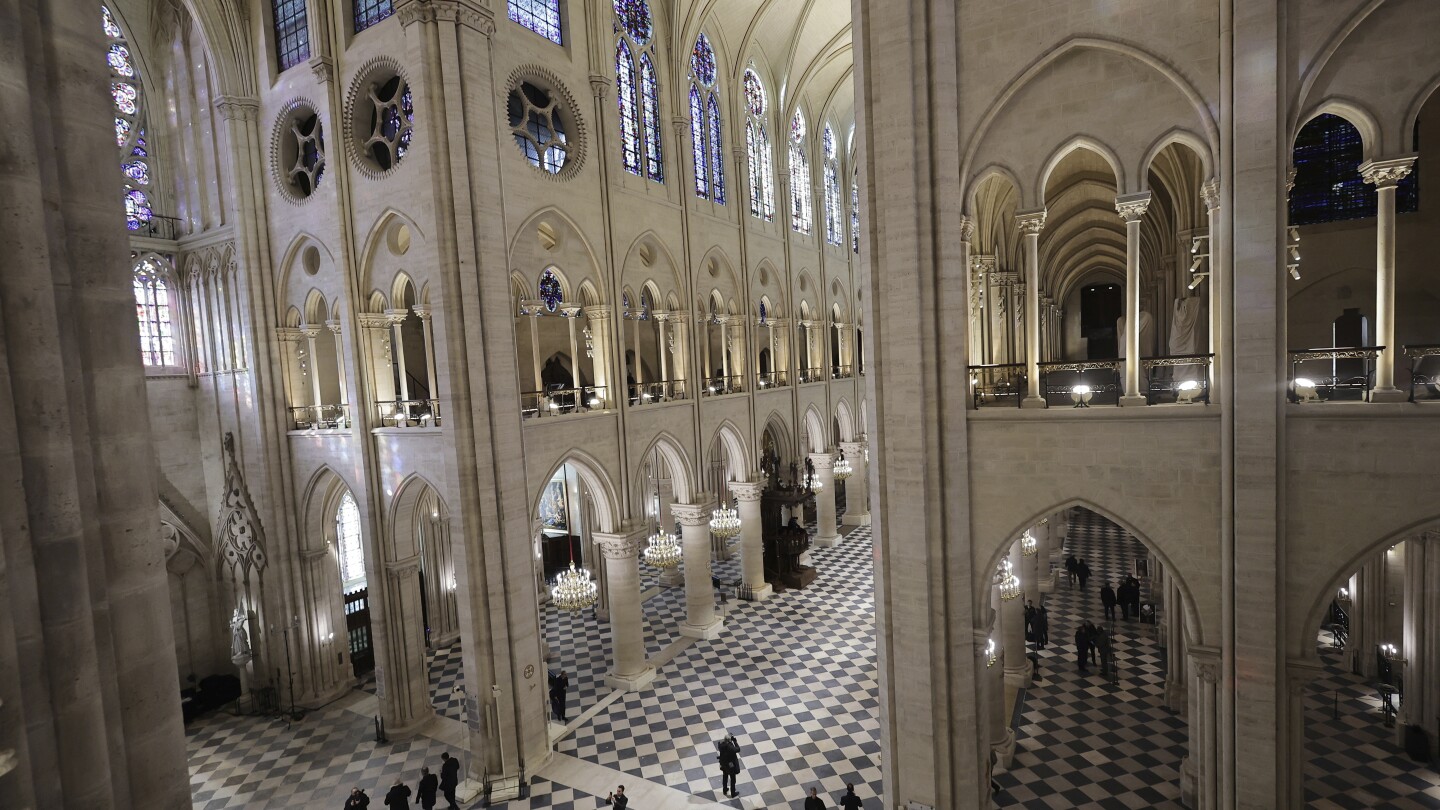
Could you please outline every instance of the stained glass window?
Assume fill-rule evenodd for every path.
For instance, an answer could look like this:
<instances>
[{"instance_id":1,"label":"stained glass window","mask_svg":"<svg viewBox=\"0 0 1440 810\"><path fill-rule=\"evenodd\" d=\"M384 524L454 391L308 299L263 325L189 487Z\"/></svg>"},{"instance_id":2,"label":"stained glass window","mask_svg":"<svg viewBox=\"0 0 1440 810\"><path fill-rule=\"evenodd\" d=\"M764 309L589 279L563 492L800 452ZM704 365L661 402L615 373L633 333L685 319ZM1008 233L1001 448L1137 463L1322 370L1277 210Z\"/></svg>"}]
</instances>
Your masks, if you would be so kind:
<instances>
[{"instance_id":1,"label":"stained glass window","mask_svg":"<svg viewBox=\"0 0 1440 810\"><path fill-rule=\"evenodd\" d=\"M124 198L126 213L127 228L132 231L138 231L145 227L153 218L153 214L148 197L143 191L131 188L126 190Z\"/></svg>"},{"instance_id":2,"label":"stained glass window","mask_svg":"<svg viewBox=\"0 0 1440 810\"><path fill-rule=\"evenodd\" d=\"M170 291L163 267L153 260L145 259L134 270L133 286L143 363L147 366L167 367L176 365Z\"/></svg>"},{"instance_id":3,"label":"stained glass window","mask_svg":"<svg viewBox=\"0 0 1440 810\"><path fill-rule=\"evenodd\" d=\"M802 112L797 110L791 121L790 130L790 178L792 210L792 229L798 233L809 234L812 229L813 222L810 168L804 146L806 127Z\"/></svg>"},{"instance_id":4,"label":"stained glass window","mask_svg":"<svg viewBox=\"0 0 1440 810\"><path fill-rule=\"evenodd\" d=\"M122 118L117 117L114 119L117 145L123 147L128 139L131 131L131 126L130 121Z\"/></svg>"},{"instance_id":5,"label":"stained glass window","mask_svg":"<svg viewBox=\"0 0 1440 810\"><path fill-rule=\"evenodd\" d=\"M132 231L147 230L155 215L148 194L135 186L151 184L144 125L145 109L139 74L120 25L110 10L102 5L102 26L108 40L105 57L111 78L110 89L114 111L116 143L121 155L122 191L127 228Z\"/></svg>"},{"instance_id":6,"label":"stained glass window","mask_svg":"<svg viewBox=\"0 0 1440 810\"><path fill-rule=\"evenodd\" d=\"M515 141L532 165L552 174L558 173L568 159L568 148L558 104L550 93L528 82L523 82L510 95L507 104L508 119Z\"/></svg>"},{"instance_id":7,"label":"stained glass window","mask_svg":"<svg viewBox=\"0 0 1440 810\"><path fill-rule=\"evenodd\" d=\"M1343 117L1323 113L1306 124L1297 135L1293 153L1295 181L1289 200L1289 225L1304 225L1376 216L1377 202L1374 187L1365 182L1357 169L1363 160L1364 145L1359 131ZM1416 173L1412 171L1401 183L1397 193L1397 211L1403 213L1416 210L1418 201L1413 191Z\"/></svg>"},{"instance_id":8,"label":"stained glass window","mask_svg":"<svg viewBox=\"0 0 1440 810\"><path fill-rule=\"evenodd\" d=\"M761 325L767 325L767 310L765 302L762 300L759 304L759 321Z\"/></svg>"},{"instance_id":9,"label":"stained glass window","mask_svg":"<svg viewBox=\"0 0 1440 810\"><path fill-rule=\"evenodd\" d=\"M858 176L858 168L852 174L850 209L852 251L859 254L859 228L860 224L859 217Z\"/></svg>"},{"instance_id":10,"label":"stained glass window","mask_svg":"<svg viewBox=\"0 0 1440 810\"><path fill-rule=\"evenodd\" d=\"M659 90L651 41L652 21L648 5L642 0L614 0L618 39L616 57L617 94L620 116L623 164L626 170L662 183L664 178L659 105Z\"/></svg>"},{"instance_id":11,"label":"stained glass window","mask_svg":"<svg viewBox=\"0 0 1440 810\"><path fill-rule=\"evenodd\" d=\"M717 73L714 53L707 36L702 32L697 38L691 54L691 87L689 92L693 164L696 195L721 204L725 202L722 131L715 87Z\"/></svg>"},{"instance_id":12,"label":"stained glass window","mask_svg":"<svg viewBox=\"0 0 1440 810\"><path fill-rule=\"evenodd\" d=\"M724 154L720 114L716 94L712 92L707 101L707 118L709 126L710 160L712 199L717 204L724 204L726 200L724 169Z\"/></svg>"},{"instance_id":13,"label":"stained glass window","mask_svg":"<svg viewBox=\"0 0 1440 810\"><path fill-rule=\"evenodd\" d=\"M133 116L138 113L137 92L133 85L122 82L111 82L111 89L112 96L116 109L125 115Z\"/></svg>"},{"instance_id":14,"label":"stained glass window","mask_svg":"<svg viewBox=\"0 0 1440 810\"><path fill-rule=\"evenodd\" d=\"M358 33L378 23L391 16L394 12L392 0L354 0L354 20L355 32Z\"/></svg>"},{"instance_id":15,"label":"stained glass window","mask_svg":"<svg viewBox=\"0 0 1440 810\"><path fill-rule=\"evenodd\" d=\"M693 77L698 84L704 87L711 87L715 84L716 73L715 56L707 36L701 32L692 50L691 65Z\"/></svg>"},{"instance_id":16,"label":"stained glass window","mask_svg":"<svg viewBox=\"0 0 1440 810\"><path fill-rule=\"evenodd\" d=\"M366 577L359 509L351 493L347 491L343 494L336 512L336 538L342 588L347 593L351 593L366 586Z\"/></svg>"},{"instance_id":17,"label":"stained glass window","mask_svg":"<svg viewBox=\"0 0 1440 810\"><path fill-rule=\"evenodd\" d=\"M102 6L103 22L103 28L107 37L114 39L120 39L123 35L112 14L107 7Z\"/></svg>"},{"instance_id":18,"label":"stained glass window","mask_svg":"<svg viewBox=\"0 0 1440 810\"><path fill-rule=\"evenodd\" d=\"M122 170L126 176L139 183L144 184L149 184L149 172L148 165L143 161L127 161L122 166Z\"/></svg>"},{"instance_id":19,"label":"stained glass window","mask_svg":"<svg viewBox=\"0 0 1440 810\"><path fill-rule=\"evenodd\" d=\"M764 119L767 109L767 102L764 87L755 71L747 68L742 77L743 90L748 118L746 122L746 141L751 214L766 221L772 221L774 216L773 170L771 152L771 145Z\"/></svg>"},{"instance_id":20,"label":"stained glass window","mask_svg":"<svg viewBox=\"0 0 1440 810\"><path fill-rule=\"evenodd\" d=\"M413 136L414 115L413 94L408 84L402 76L393 76L382 84L378 83L370 88L369 99L373 107L371 115L371 136L366 142L371 158L382 171L388 171L400 162L406 155Z\"/></svg>"},{"instance_id":21,"label":"stained glass window","mask_svg":"<svg viewBox=\"0 0 1440 810\"><path fill-rule=\"evenodd\" d=\"M508 0L508 17L513 21L548 39L556 44L562 44L559 0Z\"/></svg>"},{"instance_id":22,"label":"stained glass window","mask_svg":"<svg viewBox=\"0 0 1440 810\"><path fill-rule=\"evenodd\" d=\"M690 126L692 141L692 157L694 176L695 194L702 198L709 198L709 185L707 160L708 154L705 139L705 113L699 89L693 84L689 92L689 100L691 121Z\"/></svg>"},{"instance_id":23,"label":"stained glass window","mask_svg":"<svg viewBox=\"0 0 1440 810\"><path fill-rule=\"evenodd\" d=\"M826 226L826 242L832 245L841 245L844 240L844 227L839 176L839 169L835 139L831 126L827 124L822 131L822 141L824 160L824 191Z\"/></svg>"},{"instance_id":24,"label":"stained glass window","mask_svg":"<svg viewBox=\"0 0 1440 810\"><path fill-rule=\"evenodd\" d=\"M112 71L116 75L129 78L135 76L135 71L131 57L127 47L121 43L117 42L111 44L107 56L107 61Z\"/></svg>"},{"instance_id":25,"label":"stained glass window","mask_svg":"<svg viewBox=\"0 0 1440 810\"><path fill-rule=\"evenodd\" d=\"M554 313L562 302L563 292L559 279L553 271L546 269L541 277L538 286L540 297L548 312Z\"/></svg>"},{"instance_id":26,"label":"stained glass window","mask_svg":"<svg viewBox=\"0 0 1440 810\"><path fill-rule=\"evenodd\" d=\"M306 0L272 0L275 42L279 67L283 71L309 59L309 38Z\"/></svg>"}]
</instances>

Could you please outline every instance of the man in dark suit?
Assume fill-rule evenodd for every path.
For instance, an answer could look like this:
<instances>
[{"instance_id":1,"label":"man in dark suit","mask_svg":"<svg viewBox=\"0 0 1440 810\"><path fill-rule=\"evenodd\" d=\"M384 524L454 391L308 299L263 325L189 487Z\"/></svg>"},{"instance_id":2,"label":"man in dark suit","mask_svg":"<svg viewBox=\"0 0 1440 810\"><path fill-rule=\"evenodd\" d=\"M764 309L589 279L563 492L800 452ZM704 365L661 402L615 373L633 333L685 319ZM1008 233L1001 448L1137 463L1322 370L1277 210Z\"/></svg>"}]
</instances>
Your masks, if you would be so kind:
<instances>
[{"instance_id":1,"label":"man in dark suit","mask_svg":"<svg viewBox=\"0 0 1440 810\"><path fill-rule=\"evenodd\" d=\"M606 804L614 807L618 810L627 810L628 806L628 799L625 793L624 786L620 784L615 791L607 796Z\"/></svg>"},{"instance_id":2,"label":"man in dark suit","mask_svg":"<svg viewBox=\"0 0 1440 810\"><path fill-rule=\"evenodd\" d=\"M460 765L458 759L451 757L448 752L443 752L442 757L443 763L441 769L439 784L440 789L448 803L449 810L459 810L455 794L459 781L459 771Z\"/></svg>"},{"instance_id":3,"label":"man in dark suit","mask_svg":"<svg viewBox=\"0 0 1440 810\"><path fill-rule=\"evenodd\" d=\"M398 776L387 794L384 801L385 806L394 810L408 810L408 805L412 790L404 784Z\"/></svg>"},{"instance_id":4,"label":"man in dark suit","mask_svg":"<svg viewBox=\"0 0 1440 810\"><path fill-rule=\"evenodd\" d=\"M824 801L818 797L816 788L812 787L809 792L804 804L804 810L826 810Z\"/></svg>"},{"instance_id":5,"label":"man in dark suit","mask_svg":"<svg viewBox=\"0 0 1440 810\"><path fill-rule=\"evenodd\" d=\"M722 771L722 792L727 796L738 796L738 791L736 787L736 778L740 770L739 752L740 748L736 739L733 735L727 734L717 745L719 765Z\"/></svg>"},{"instance_id":6,"label":"man in dark suit","mask_svg":"<svg viewBox=\"0 0 1440 810\"><path fill-rule=\"evenodd\" d=\"M417 801L421 806L423 810L433 810L437 802L438 778L429 771L428 767L422 767L422 776L417 788Z\"/></svg>"},{"instance_id":7,"label":"man in dark suit","mask_svg":"<svg viewBox=\"0 0 1440 810\"><path fill-rule=\"evenodd\" d=\"M1106 619L1113 622L1115 618L1115 606L1117 602L1117 594L1108 580L1101 590L1100 595ZM1122 589L1125 587L1122 583Z\"/></svg>"},{"instance_id":8,"label":"man in dark suit","mask_svg":"<svg viewBox=\"0 0 1440 810\"><path fill-rule=\"evenodd\" d=\"M1079 560L1076 571L1081 589L1085 589L1087 581L1091 575L1091 569L1083 558Z\"/></svg>"}]
</instances>

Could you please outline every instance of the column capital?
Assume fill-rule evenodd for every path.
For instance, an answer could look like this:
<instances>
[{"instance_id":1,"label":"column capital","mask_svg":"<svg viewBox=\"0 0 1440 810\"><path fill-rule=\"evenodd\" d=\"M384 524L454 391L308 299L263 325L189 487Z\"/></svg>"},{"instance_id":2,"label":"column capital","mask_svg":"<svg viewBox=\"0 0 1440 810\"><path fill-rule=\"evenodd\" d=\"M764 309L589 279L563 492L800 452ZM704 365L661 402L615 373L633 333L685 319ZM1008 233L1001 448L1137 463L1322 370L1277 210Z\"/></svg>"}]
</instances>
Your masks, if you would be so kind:
<instances>
[{"instance_id":1,"label":"column capital","mask_svg":"<svg viewBox=\"0 0 1440 810\"><path fill-rule=\"evenodd\" d=\"M358 313L357 318L361 327L369 329L388 328L390 321L388 317L382 313Z\"/></svg>"},{"instance_id":2,"label":"column capital","mask_svg":"<svg viewBox=\"0 0 1440 810\"><path fill-rule=\"evenodd\" d=\"M337 335L339 335L342 329L342 323L338 320L327 320L324 325L328 330Z\"/></svg>"},{"instance_id":3,"label":"column capital","mask_svg":"<svg viewBox=\"0 0 1440 810\"><path fill-rule=\"evenodd\" d=\"M997 258L995 255L983 254L973 255L971 261L974 268L983 273L994 273L997 266Z\"/></svg>"},{"instance_id":4,"label":"column capital","mask_svg":"<svg viewBox=\"0 0 1440 810\"><path fill-rule=\"evenodd\" d=\"M1365 182L1375 185L1377 189L1393 187L1411 173L1416 159L1414 155L1400 158L1364 161L1357 169Z\"/></svg>"},{"instance_id":5,"label":"column capital","mask_svg":"<svg viewBox=\"0 0 1440 810\"><path fill-rule=\"evenodd\" d=\"M405 309L386 309L383 314L389 324L400 324L408 317L409 311Z\"/></svg>"},{"instance_id":6,"label":"column capital","mask_svg":"<svg viewBox=\"0 0 1440 810\"><path fill-rule=\"evenodd\" d=\"M741 482L735 481L728 484L730 491L738 501L747 502L759 501L763 494L765 482L757 479L753 481Z\"/></svg>"},{"instance_id":7,"label":"column capital","mask_svg":"<svg viewBox=\"0 0 1440 810\"><path fill-rule=\"evenodd\" d=\"M867 442L857 441L842 441L838 445L847 457L863 456L867 446Z\"/></svg>"},{"instance_id":8,"label":"column capital","mask_svg":"<svg viewBox=\"0 0 1440 810\"><path fill-rule=\"evenodd\" d=\"M563 304L559 307L559 311L565 318L575 318L581 313L583 308L579 305L566 303L568 304Z\"/></svg>"},{"instance_id":9,"label":"column capital","mask_svg":"<svg viewBox=\"0 0 1440 810\"><path fill-rule=\"evenodd\" d=\"M1151 192L1145 191L1132 194L1117 196L1115 206L1117 213L1126 223L1137 222L1144 216L1152 198Z\"/></svg>"},{"instance_id":10,"label":"column capital","mask_svg":"<svg viewBox=\"0 0 1440 810\"><path fill-rule=\"evenodd\" d=\"M277 339L283 342L298 342L302 336L302 330L295 327L276 327L275 332Z\"/></svg>"},{"instance_id":11,"label":"column capital","mask_svg":"<svg viewBox=\"0 0 1440 810\"><path fill-rule=\"evenodd\" d=\"M969 243L973 237L975 229L975 223L973 219L967 215L962 215L960 222L960 230L962 241Z\"/></svg>"},{"instance_id":12,"label":"column capital","mask_svg":"<svg viewBox=\"0 0 1440 810\"><path fill-rule=\"evenodd\" d=\"M809 458L814 465L817 471L828 470L832 469L836 459L835 454L830 452L824 452L822 453L813 453L809 454Z\"/></svg>"},{"instance_id":13,"label":"column capital","mask_svg":"<svg viewBox=\"0 0 1440 810\"><path fill-rule=\"evenodd\" d=\"M592 321L601 320L608 320L612 313L612 308L608 305L592 305L584 307L584 313L587 318Z\"/></svg>"},{"instance_id":14,"label":"column capital","mask_svg":"<svg viewBox=\"0 0 1440 810\"><path fill-rule=\"evenodd\" d=\"M688 504L676 502L671 504L671 513L682 526L706 526L710 521L715 504L706 497L702 495L702 503Z\"/></svg>"},{"instance_id":15,"label":"column capital","mask_svg":"<svg viewBox=\"0 0 1440 810\"><path fill-rule=\"evenodd\" d=\"M404 559L386 562L384 566L387 576L394 581L418 573L421 567L421 558L419 554Z\"/></svg>"},{"instance_id":16,"label":"column capital","mask_svg":"<svg viewBox=\"0 0 1440 810\"><path fill-rule=\"evenodd\" d=\"M433 311L429 305L425 304L416 304L411 307L411 309L417 317L423 321L428 320L432 317Z\"/></svg>"},{"instance_id":17,"label":"column capital","mask_svg":"<svg viewBox=\"0 0 1440 810\"><path fill-rule=\"evenodd\" d=\"M316 326L307 326L299 330L304 337L308 339L313 339L319 336L320 329Z\"/></svg>"},{"instance_id":18,"label":"column capital","mask_svg":"<svg viewBox=\"0 0 1440 810\"><path fill-rule=\"evenodd\" d=\"M1201 188L1201 196L1208 211L1212 212L1219 208L1220 202L1219 194L1220 190L1220 185L1219 180L1212 178L1204 183Z\"/></svg>"},{"instance_id":19,"label":"column capital","mask_svg":"<svg viewBox=\"0 0 1440 810\"><path fill-rule=\"evenodd\" d=\"M1301 697L1309 684L1325 673L1325 667L1319 662L1308 659L1286 659L1285 670L1288 693L1293 697Z\"/></svg>"},{"instance_id":20,"label":"column capital","mask_svg":"<svg viewBox=\"0 0 1440 810\"><path fill-rule=\"evenodd\" d=\"M1038 235L1045 225L1047 210L1043 208L1017 212L1016 221L1021 232L1026 235Z\"/></svg>"},{"instance_id":21,"label":"column capital","mask_svg":"<svg viewBox=\"0 0 1440 810\"><path fill-rule=\"evenodd\" d=\"M224 120L244 120L253 121L258 119L259 103L258 98L246 96L222 95L213 104Z\"/></svg>"},{"instance_id":22,"label":"column capital","mask_svg":"<svg viewBox=\"0 0 1440 810\"><path fill-rule=\"evenodd\" d=\"M608 93L611 84L611 80L606 74L590 74L588 78L592 91L592 95L598 98L604 98Z\"/></svg>"},{"instance_id":23,"label":"column capital","mask_svg":"<svg viewBox=\"0 0 1440 810\"><path fill-rule=\"evenodd\" d=\"M594 532L592 536L596 545L600 548L602 555L608 560L617 560L636 559L644 545L648 529L643 526L622 527L620 532L612 533Z\"/></svg>"}]
</instances>

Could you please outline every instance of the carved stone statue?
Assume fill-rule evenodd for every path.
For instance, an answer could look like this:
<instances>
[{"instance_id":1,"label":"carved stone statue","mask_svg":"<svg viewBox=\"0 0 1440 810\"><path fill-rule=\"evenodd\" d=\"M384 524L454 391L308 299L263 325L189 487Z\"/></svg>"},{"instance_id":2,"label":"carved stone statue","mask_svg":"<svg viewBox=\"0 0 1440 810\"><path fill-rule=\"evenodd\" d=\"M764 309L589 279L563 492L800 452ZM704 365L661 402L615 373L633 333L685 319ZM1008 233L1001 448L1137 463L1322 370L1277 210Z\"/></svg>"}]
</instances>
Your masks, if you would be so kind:
<instances>
[{"instance_id":1,"label":"carved stone statue","mask_svg":"<svg viewBox=\"0 0 1440 810\"><path fill-rule=\"evenodd\" d=\"M1193 295L1175 299L1171 331L1169 339L1169 351L1172 356L1202 353L1202 335L1204 307L1203 299Z\"/></svg>"},{"instance_id":2,"label":"carved stone statue","mask_svg":"<svg viewBox=\"0 0 1440 810\"><path fill-rule=\"evenodd\" d=\"M1141 356L1144 357L1154 344L1153 334L1154 330L1152 316L1142 309L1140 316L1139 346ZM1118 355L1120 359L1125 359L1127 346L1125 327L1127 319L1123 316L1117 319Z\"/></svg>"},{"instance_id":3,"label":"carved stone statue","mask_svg":"<svg viewBox=\"0 0 1440 810\"><path fill-rule=\"evenodd\" d=\"M237 606L229 626L232 632L232 662L239 666L243 667L252 660L253 656L246 626L248 620L244 610Z\"/></svg>"}]
</instances>

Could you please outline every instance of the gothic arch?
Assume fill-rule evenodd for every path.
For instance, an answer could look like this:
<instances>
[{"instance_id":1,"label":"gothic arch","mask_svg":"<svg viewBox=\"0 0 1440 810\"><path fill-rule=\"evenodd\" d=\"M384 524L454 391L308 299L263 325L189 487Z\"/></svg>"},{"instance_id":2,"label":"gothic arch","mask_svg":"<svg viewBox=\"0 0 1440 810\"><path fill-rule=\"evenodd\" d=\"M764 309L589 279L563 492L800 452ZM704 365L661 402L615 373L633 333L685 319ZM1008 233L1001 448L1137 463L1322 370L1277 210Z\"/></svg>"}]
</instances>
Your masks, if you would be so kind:
<instances>
[{"instance_id":1,"label":"gothic arch","mask_svg":"<svg viewBox=\"0 0 1440 810\"><path fill-rule=\"evenodd\" d=\"M822 453L827 451L829 443L824 420L815 405L811 404L807 407L804 418L809 448L809 452Z\"/></svg>"},{"instance_id":2,"label":"gothic arch","mask_svg":"<svg viewBox=\"0 0 1440 810\"><path fill-rule=\"evenodd\" d=\"M1363 149L1362 162L1375 159L1383 150L1379 120L1359 101L1336 97L1330 97L1323 100L1300 116L1295 127L1289 134L1290 150L1293 154L1294 142L1302 128L1312 120L1322 114L1332 114L1345 119L1358 130L1361 136Z\"/></svg>"},{"instance_id":3,"label":"gothic arch","mask_svg":"<svg viewBox=\"0 0 1440 810\"><path fill-rule=\"evenodd\" d=\"M1202 176L1207 178L1215 176L1214 170L1209 151L1200 137L1185 129L1176 127L1157 138L1148 150L1137 168L1137 180L1140 192L1150 190L1149 177L1151 165L1164 149L1171 145L1178 144L1188 148L1200 159L1202 168Z\"/></svg>"},{"instance_id":4,"label":"gothic arch","mask_svg":"<svg viewBox=\"0 0 1440 810\"><path fill-rule=\"evenodd\" d=\"M1079 149L1086 149L1098 155L1111 167L1118 195L1127 193L1123 163L1117 154L1109 146L1090 136L1079 134L1072 137L1051 153L1038 176L1034 192L1041 206L1046 204L1047 188L1051 174L1069 154Z\"/></svg>"},{"instance_id":5,"label":"gothic arch","mask_svg":"<svg viewBox=\"0 0 1440 810\"><path fill-rule=\"evenodd\" d=\"M671 476L672 490L676 501L682 503L694 503L693 498L699 494L694 491L692 481L692 468L682 445L669 432L661 431L647 446L638 458L648 458L657 452L665 461ZM644 481L639 481L642 493Z\"/></svg>"},{"instance_id":6,"label":"gothic arch","mask_svg":"<svg viewBox=\"0 0 1440 810\"><path fill-rule=\"evenodd\" d=\"M772 410L766 419L762 428L756 439L757 447L762 446L764 432L768 431L774 434L781 457L781 462L793 457L798 448L794 440L789 426L782 414L777 410Z\"/></svg>"},{"instance_id":7,"label":"gothic arch","mask_svg":"<svg viewBox=\"0 0 1440 810\"><path fill-rule=\"evenodd\" d=\"M857 436L853 414L847 398L842 396L836 402L835 420L839 423L840 433L836 441L855 441Z\"/></svg>"},{"instance_id":8,"label":"gothic arch","mask_svg":"<svg viewBox=\"0 0 1440 810\"><path fill-rule=\"evenodd\" d=\"M342 495L349 491L362 511L367 507L362 498L355 496L355 491L340 474L326 464L315 471L304 489L300 502L302 503L300 545L302 552L333 551L329 544L334 532L333 521L335 510ZM367 555L373 548L373 539L367 537Z\"/></svg>"},{"instance_id":9,"label":"gothic arch","mask_svg":"<svg viewBox=\"0 0 1440 810\"><path fill-rule=\"evenodd\" d=\"M746 444L743 440L743 434L731 420L725 419L718 426L712 438L711 446L714 446L717 441L723 443L729 463L727 473L732 481L745 481L755 468L746 449Z\"/></svg>"},{"instance_id":10,"label":"gothic arch","mask_svg":"<svg viewBox=\"0 0 1440 810\"><path fill-rule=\"evenodd\" d=\"M616 531L620 523L617 492L603 466L595 457L584 451L572 448L566 451L563 456L548 468L531 498L529 514L532 519L538 514L539 502L548 483L561 468L568 464L574 468L594 499L597 531L608 533Z\"/></svg>"},{"instance_id":11,"label":"gothic arch","mask_svg":"<svg viewBox=\"0 0 1440 810\"><path fill-rule=\"evenodd\" d=\"M378 288L376 268L382 256L382 247L414 275L417 269L425 267L431 262L424 254L426 239L425 233L411 216L394 208L386 208L377 217L367 233L359 256L360 278L359 289ZM410 243L402 250L396 251L390 244L390 227L396 223L405 225L410 231Z\"/></svg>"},{"instance_id":12,"label":"gothic arch","mask_svg":"<svg viewBox=\"0 0 1440 810\"><path fill-rule=\"evenodd\" d=\"M438 487L417 472L406 477L399 486L390 502L384 530L392 542L384 544L387 548L386 562L393 562L418 554L419 549L411 549L409 553L401 553L408 549L400 544L407 535L413 540L416 521L424 519L420 508L427 494L433 496L438 518L448 520L449 513Z\"/></svg>"}]
</instances>

